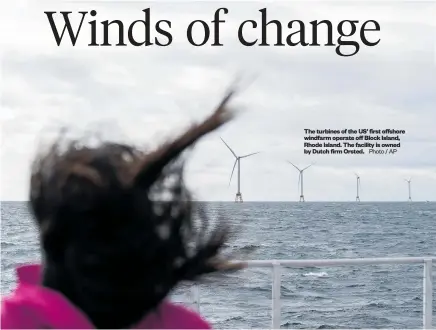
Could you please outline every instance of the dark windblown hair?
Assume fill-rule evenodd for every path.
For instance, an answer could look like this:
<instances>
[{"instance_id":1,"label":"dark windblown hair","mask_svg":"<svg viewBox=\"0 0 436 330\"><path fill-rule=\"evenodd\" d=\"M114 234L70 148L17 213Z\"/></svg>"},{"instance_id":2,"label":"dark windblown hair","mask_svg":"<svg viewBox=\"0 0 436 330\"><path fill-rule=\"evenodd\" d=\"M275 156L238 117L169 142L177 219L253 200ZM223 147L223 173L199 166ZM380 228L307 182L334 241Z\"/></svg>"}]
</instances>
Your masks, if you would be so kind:
<instances>
[{"instance_id":1,"label":"dark windblown hair","mask_svg":"<svg viewBox=\"0 0 436 330\"><path fill-rule=\"evenodd\" d=\"M202 123L194 125L179 137L148 153L141 151L133 146L105 142L96 147L83 146L79 141L71 141L63 151L58 140L47 152L36 159L32 167L30 200L32 209L38 225L43 252L43 285L60 292L85 313L97 328L128 328L138 322L149 312L155 309L176 285L183 280L193 280L201 275L221 270L240 269L244 265L227 262L220 252L229 237L229 228L223 221L211 229L204 214L198 214L199 226L194 225L194 210L195 206L183 182L183 163L180 159L181 153L203 136L221 126L232 118L232 114L226 107L234 92L230 91L225 97L214 112Z\"/></svg>"}]
</instances>

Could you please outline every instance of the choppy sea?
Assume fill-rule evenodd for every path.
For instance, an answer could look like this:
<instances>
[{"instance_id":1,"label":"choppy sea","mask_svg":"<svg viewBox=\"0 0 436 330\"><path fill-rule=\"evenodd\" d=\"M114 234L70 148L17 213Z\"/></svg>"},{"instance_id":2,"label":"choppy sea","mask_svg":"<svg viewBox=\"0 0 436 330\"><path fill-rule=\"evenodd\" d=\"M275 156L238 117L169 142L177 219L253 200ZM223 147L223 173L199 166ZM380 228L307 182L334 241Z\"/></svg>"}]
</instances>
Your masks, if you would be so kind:
<instances>
[{"instance_id":1,"label":"choppy sea","mask_svg":"<svg viewBox=\"0 0 436 330\"><path fill-rule=\"evenodd\" d=\"M224 215L237 226L237 235L229 245L235 252L248 253L251 259L302 259L388 257L436 255L436 203L275 203L249 203L239 204L218 202L204 204L209 213ZM405 265L344 266L334 267L287 268L283 270L281 291L282 303L282 328L399 328L403 329L422 328L422 282L423 268L421 264ZM217 328L268 328L271 323L271 270L267 268L252 268L218 278L200 285L200 312ZM16 264L38 261L40 257L36 231L25 202L2 202L1 207L1 293L6 294L12 290L15 282L14 268ZM190 304L190 289L182 285L172 296L175 301ZM436 292L434 292L433 313L436 316Z\"/></svg>"}]
</instances>

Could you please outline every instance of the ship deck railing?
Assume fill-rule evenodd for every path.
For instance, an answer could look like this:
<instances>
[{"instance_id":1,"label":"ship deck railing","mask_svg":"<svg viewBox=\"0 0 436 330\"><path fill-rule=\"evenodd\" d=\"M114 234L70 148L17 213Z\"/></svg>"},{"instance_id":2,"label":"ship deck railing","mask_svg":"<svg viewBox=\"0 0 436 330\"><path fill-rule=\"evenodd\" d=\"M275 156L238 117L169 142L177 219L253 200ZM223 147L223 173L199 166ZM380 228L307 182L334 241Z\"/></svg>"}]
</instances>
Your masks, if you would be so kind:
<instances>
[{"instance_id":1,"label":"ship deck railing","mask_svg":"<svg viewBox=\"0 0 436 330\"><path fill-rule=\"evenodd\" d=\"M429 256L427 257L407 257L375 258L343 259L316 259L310 260L306 259L296 260L253 260L241 261L251 268L260 267L272 269L272 284L271 319L271 329L280 329L281 321L281 275L284 268L322 267L333 266L362 265L413 264L419 264L423 265L423 304L422 308L423 312L423 329L432 329L433 305L433 279L432 268L434 263L436 263L436 256ZM200 299L201 293L198 286L194 284L191 289L194 308L200 311Z\"/></svg>"}]
</instances>

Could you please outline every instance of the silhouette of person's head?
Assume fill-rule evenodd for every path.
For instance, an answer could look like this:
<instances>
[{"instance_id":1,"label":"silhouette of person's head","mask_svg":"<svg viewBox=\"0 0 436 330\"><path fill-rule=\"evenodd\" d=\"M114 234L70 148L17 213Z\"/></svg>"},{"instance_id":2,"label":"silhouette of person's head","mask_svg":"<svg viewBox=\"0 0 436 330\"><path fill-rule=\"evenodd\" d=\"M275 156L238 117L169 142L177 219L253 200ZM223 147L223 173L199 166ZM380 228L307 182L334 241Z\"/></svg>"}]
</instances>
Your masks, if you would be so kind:
<instances>
[{"instance_id":1,"label":"silhouette of person's head","mask_svg":"<svg viewBox=\"0 0 436 330\"><path fill-rule=\"evenodd\" d=\"M60 139L46 152L38 156L32 167L30 200L32 209L38 225L43 253L43 285L60 292L85 313L97 328L126 328L136 323L146 314L157 306L180 281L194 279L204 274L235 267L219 254L228 237L229 227L223 223L213 226L208 225L204 214L195 212L195 205L183 181L183 162L180 158L182 152L203 136L221 126L232 118L232 113L227 109L227 105L234 92L230 92L211 115L201 123L192 126L180 136L150 152L128 145L105 142L93 147L87 146L76 139L63 146Z\"/></svg>"}]
</instances>

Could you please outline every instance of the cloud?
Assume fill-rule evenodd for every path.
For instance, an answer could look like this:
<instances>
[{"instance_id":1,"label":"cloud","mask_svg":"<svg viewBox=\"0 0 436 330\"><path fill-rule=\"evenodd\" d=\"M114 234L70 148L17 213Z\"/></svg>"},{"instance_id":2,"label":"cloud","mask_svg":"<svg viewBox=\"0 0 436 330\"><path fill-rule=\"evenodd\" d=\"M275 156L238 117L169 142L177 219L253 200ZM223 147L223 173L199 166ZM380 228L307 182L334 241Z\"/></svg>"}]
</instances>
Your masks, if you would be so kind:
<instances>
[{"instance_id":1,"label":"cloud","mask_svg":"<svg viewBox=\"0 0 436 330\"><path fill-rule=\"evenodd\" d=\"M213 108L235 76L240 73L258 76L235 100L234 106L244 108L235 121L204 139L190 155L187 168L187 182L200 200L233 200L236 188L235 175L229 189L228 184L234 158L218 137L223 137L239 155L262 150L259 155L242 160L242 190L245 200L297 200L298 173L285 160L290 160L300 166L316 162L305 174L306 200L354 200L355 171L362 177L362 200L407 200L407 186L403 179L412 175L414 199L429 200L436 196L436 134L434 129L436 97L435 52L435 6L430 2L337 3L313 2L224 3L230 11L221 27L220 37L223 47L193 47L186 40L186 27L195 19L212 20L217 4L204 2L176 3L152 3L152 20L170 19L174 43L167 47L114 48L89 48L84 34L77 47L56 46L43 10L59 10L96 9L99 19L118 19L129 22L143 17L144 3L118 3L59 3L11 2L5 4L9 14L1 19L12 33L3 38L1 119L1 200L21 200L27 198L29 165L41 140L53 139L61 126L69 127L78 134L96 131L111 139L120 139L151 146L179 132L192 121L202 119ZM344 58L336 55L334 47L243 47L236 38L238 25L246 19L260 20L259 8L268 8L268 19L281 20L285 32L287 21L298 19L305 21L329 19L335 24L342 19L375 20L381 22L380 45L370 48L362 46L356 57ZM318 129L369 128L382 129L389 128L406 130L397 155L303 155L303 137L305 128ZM260 31L254 30L246 34L247 38L261 38ZM268 33L272 36L275 28L271 26Z\"/></svg>"}]
</instances>

